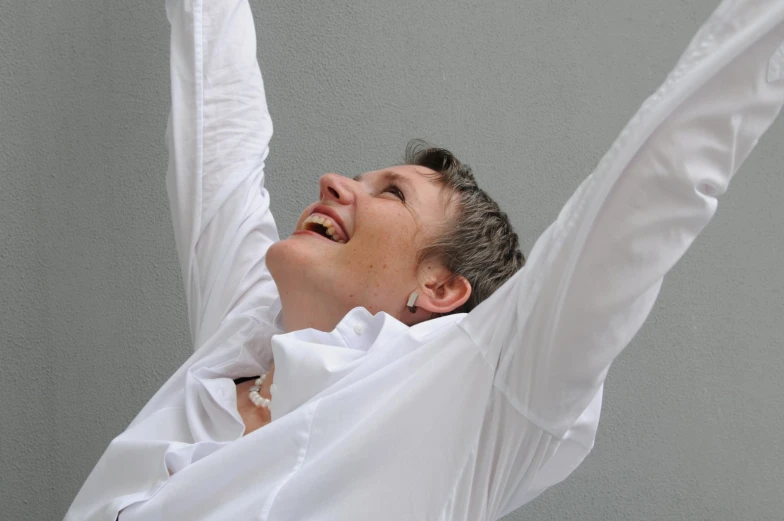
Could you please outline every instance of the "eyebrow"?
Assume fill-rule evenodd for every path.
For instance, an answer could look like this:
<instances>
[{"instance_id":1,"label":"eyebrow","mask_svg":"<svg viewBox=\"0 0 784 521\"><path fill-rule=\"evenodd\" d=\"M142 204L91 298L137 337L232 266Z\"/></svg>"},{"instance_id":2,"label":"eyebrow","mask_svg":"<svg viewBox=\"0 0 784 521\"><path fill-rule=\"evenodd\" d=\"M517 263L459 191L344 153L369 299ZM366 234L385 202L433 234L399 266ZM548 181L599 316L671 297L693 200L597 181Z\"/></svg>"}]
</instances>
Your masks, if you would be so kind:
<instances>
[{"instance_id":1,"label":"eyebrow","mask_svg":"<svg viewBox=\"0 0 784 521\"><path fill-rule=\"evenodd\" d=\"M415 191L412 183L410 179L404 176L393 171L386 170L386 171L381 172L382 180L386 182L393 182L402 184L406 186L411 194L415 196ZM366 174L360 174L353 177L353 181L361 182L365 175Z\"/></svg>"}]
</instances>

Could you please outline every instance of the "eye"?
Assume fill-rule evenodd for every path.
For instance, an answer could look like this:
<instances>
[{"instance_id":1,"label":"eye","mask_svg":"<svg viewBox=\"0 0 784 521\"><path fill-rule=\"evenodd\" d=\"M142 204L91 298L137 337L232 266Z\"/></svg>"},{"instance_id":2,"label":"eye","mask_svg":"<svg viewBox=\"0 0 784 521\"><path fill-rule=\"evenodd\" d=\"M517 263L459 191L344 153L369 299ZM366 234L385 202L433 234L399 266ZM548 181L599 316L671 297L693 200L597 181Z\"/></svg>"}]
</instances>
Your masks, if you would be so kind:
<instances>
[{"instance_id":1,"label":"eye","mask_svg":"<svg viewBox=\"0 0 784 521\"><path fill-rule=\"evenodd\" d=\"M405 202L405 196L401 190L396 186L396 185L392 184L386 188L381 192L384 193L392 193L395 197L399 198L402 202Z\"/></svg>"}]
</instances>

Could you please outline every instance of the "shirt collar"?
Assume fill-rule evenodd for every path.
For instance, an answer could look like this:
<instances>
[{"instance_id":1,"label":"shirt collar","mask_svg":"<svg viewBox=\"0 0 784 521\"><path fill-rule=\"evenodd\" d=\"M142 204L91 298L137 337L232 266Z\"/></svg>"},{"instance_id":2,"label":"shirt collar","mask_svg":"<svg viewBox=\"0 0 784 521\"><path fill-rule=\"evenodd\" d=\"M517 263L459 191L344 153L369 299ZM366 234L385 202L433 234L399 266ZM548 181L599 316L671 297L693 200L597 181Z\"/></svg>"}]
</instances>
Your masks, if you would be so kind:
<instances>
[{"instance_id":1,"label":"shirt collar","mask_svg":"<svg viewBox=\"0 0 784 521\"><path fill-rule=\"evenodd\" d=\"M382 312L372 316L365 308L358 307L350 311L332 331L326 332L313 329L306 329L273 336L271 342L275 366L274 382L275 390L270 406L272 420L284 415L325 391L360 366L366 356L388 344L385 340L403 338L410 328L393 317Z\"/></svg>"}]
</instances>

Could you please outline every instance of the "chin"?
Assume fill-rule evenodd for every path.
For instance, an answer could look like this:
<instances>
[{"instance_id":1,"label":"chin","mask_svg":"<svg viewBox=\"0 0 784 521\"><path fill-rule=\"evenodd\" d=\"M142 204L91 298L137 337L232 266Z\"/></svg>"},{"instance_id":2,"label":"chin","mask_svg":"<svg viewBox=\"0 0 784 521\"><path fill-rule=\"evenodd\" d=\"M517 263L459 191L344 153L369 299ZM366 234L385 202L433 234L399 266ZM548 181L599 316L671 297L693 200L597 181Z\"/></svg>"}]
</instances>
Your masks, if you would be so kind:
<instances>
[{"instance_id":1,"label":"chin","mask_svg":"<svg viewBox=\"0 0 784 521\"><path fill-rule=\"evenodd\" d=\"M292 237L279 241L270 246L266 255L267 266L277 286L281 288L295 284L301 284L319 274L321 266L323 268L324 251L314 247L312 242L293 235ZM318 279L324 279L320 275Z\"/></svg>"},{"instance_id":2,"label":"chin","mask_svg":"<svg viewBox=\"0 0 784 521\"><path fill-rule=\"evenodd\" d=\"M302 249L289 238L275 242L269 247L266 254L266 264L273 278L277 282L281 278L285 277L285 275L293 266L301 265L304 252L298 251Z\"/></svg>"}]
</instances>

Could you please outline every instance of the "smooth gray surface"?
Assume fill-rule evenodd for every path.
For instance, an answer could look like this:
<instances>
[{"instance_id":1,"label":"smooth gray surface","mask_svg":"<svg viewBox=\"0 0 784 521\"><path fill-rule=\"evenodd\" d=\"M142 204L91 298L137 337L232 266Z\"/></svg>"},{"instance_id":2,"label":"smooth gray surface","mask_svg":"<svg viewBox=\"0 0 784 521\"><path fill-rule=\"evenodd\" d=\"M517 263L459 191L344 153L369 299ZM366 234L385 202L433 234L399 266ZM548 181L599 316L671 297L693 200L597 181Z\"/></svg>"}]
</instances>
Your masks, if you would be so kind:
<instances>
[{"instance_id":1,"label":"smooth gray surface","mask_svg":"<svg viewBox=\"0 0 784 521\"><path fill-rule=\"evenodd\" d=\"M59 520L110 439L118 433L189 353L183 295L165 194L163 137L168 109L168 27L162 2L0 2L0 403L2 407L0 463L0 518L11 520ZM283 236L289 233L300 210L317 195L316 178L326 170L351 174L397 162L409 137L423 137L450 148L475 167L480 181L510 214L527 251L583 177L588 174L640 103L656 88L715 4L713 0L465 1L275 2L255 2L260 57L276 131L268 164L268 183ZM671 274L647 325L610 371L596 449L570 479L506 519L543 520L780 520L784 511L784 384L784 294L782 208L784 197L784 121L780 118L742 169L709 228Z\"/></svg>"}]
</instances>

